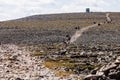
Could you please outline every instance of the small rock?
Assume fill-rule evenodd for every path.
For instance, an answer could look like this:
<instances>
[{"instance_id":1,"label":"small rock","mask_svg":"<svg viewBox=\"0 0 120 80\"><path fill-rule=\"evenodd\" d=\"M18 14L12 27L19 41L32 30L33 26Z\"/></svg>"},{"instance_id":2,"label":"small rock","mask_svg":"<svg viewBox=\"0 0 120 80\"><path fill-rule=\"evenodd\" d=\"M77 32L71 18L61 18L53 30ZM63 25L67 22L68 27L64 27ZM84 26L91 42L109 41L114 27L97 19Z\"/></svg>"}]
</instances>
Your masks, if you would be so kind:
<instances>
[{"instance_id":1,"label":"small rock","mask_svg":"<svg viewBox=\"0 0 120 80\"><path fill-rule=\"evenodd\" d=\"M91 75L91 74L87 76L82 80L98 80L103 77L99 75Z\"/></svg>"},{"instance_id":2,"label":"small rock","mask_svg":"<svg viewBox=\"0 0 120 80\"><path fill-rule=\"evenodd\" d=\"M23 80L21 78L17 78L14 80Z\"/></svg>"},{"instance_id":3,"label":"small rock","mask_svg":"<svg viewBox=\"0 0 120 80\"><path fill-rule=\"evenodd\" d=\"M119 71L117 72L113 72L109 73L109 77L112 79L120 79L120 72Z\"/></svg>"},{"instance_id":4,"label":"small rock","mask_svg":"<svg viewBox=\"0 0 120 80\"><path fill-rule=\"evenodd\" d=\"M101 71L105 72L111 70L109 69L114 69L118 66L116 64L112 63L109 64L105 66L104 65L104 69L103 67Z\"/></svg>"},{"instance_id":5,"label":"small rock","mask_svg":"<svg viewBox=\"0 0 120 80\"><path fill-rule=\"evenodd\" d=\"M67 71L71 70L68 68L63 69L66 71Z\"/></svg>"},{"instance_id":6,"label":"small rock","mask_svg":"<svg viewBox=\"0 0 120 80\"><path fill-rule=\"evenodd\" d=\"M116 69L116 70L120 71L120 64Z\"/></svg>"},{"instance_id":7,"label":"small rock","mask_svg":"<svg viewBox=\"0 0 120 80\"><path fill-rule=\"evenodd\" d=\"M9 77L8 80L15 80L15 78L13 77Z\"/></svg>"},{"instance_id":8,"label":"small rock","mask_svg":"<svg viewBox=\"0 0 120 80\"><path fill-rule=\"evenodd\" d=\"M96 75L100 75L100 76L104 75L104 72L96 72Z\"/></svg>"},{"instance_id":9,"label":"small rock","mask_svg":"<svg viewBox=\"0 0 120 80\"><path fill-rule=\"evenodd\" d=\"M120 64L120 60L117 59L115 62L115 64Z\"/></svg>"},{"instance_id":10,"label":"small rock","mask_svg":"<svg viewBox=\"0 0 120 80\"><path fill-rule=\"evenodd\" d=\"M96 74L97 70L93 70L92 69L91 74Z\"/></svg>"}]
</instances>

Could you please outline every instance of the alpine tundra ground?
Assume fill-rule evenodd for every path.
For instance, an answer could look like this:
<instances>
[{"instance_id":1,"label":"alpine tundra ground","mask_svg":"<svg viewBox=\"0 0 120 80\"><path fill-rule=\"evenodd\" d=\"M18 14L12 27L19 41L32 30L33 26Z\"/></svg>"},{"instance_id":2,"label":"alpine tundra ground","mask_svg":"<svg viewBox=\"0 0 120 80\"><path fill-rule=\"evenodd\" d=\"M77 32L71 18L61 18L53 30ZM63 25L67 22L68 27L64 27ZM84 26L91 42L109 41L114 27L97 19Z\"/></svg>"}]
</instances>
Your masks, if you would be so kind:
<instances>
[{"instance_id":1,"label":"alpine tundra ground","mask_svg":"<svg viewBox=\"0 0 120 80\"><path fill-rule=\"evenodd\" d=\"M118 79L119 80L120 77L118 76L120 72L119 69L119 65L120 45L120 13L110 13L110 17L113 21L110 23L106 23L106 13L102 13L98 12L99 13L75 13L63 14L41 15L29 16L29 17L13 20L8 21L0 22L0 54L1 56L0 61L1 65L0 68L1 74L0 78L4 80L9 80L13 79L18 80L69 80L67 79L73 80L77 80L81 79L90 80L92 79L97 80L101 79L102 80ZM69 42L75 34L77 30L80 34L81 33L76 39L70 43ZM89 28L87 27L91 25L95 25L95 27L91 27ZM92 74L88 76L85 76L89 74ZM81 32L81 30L85 30L83 31ZM25 66L23 67L20 66Z\"/></svg>"}]
</instances>

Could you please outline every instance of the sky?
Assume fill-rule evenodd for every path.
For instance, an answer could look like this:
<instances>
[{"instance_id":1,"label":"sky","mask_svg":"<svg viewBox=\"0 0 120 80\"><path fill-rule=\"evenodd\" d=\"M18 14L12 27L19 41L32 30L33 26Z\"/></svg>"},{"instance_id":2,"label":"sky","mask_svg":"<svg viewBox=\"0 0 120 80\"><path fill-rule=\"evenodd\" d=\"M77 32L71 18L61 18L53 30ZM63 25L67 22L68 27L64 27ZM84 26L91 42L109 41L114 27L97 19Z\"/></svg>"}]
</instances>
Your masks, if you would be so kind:
<instances>
[{"instance_id":1,"label":"sky","mask_svg":"<svg viewBox=\"0 0 120 80\"><path fill-rule=\"evenodd\" d=\"M119 6L120 0L0 0L0 21L11 20L11 19L15 19L28 16L32 15L43 14L49 14L62 13L66 13L81 12L85 12L86 7L87 8L91 8L89 9L93 12L120 12L120 4Z\"/></svg>"}]
</instances>

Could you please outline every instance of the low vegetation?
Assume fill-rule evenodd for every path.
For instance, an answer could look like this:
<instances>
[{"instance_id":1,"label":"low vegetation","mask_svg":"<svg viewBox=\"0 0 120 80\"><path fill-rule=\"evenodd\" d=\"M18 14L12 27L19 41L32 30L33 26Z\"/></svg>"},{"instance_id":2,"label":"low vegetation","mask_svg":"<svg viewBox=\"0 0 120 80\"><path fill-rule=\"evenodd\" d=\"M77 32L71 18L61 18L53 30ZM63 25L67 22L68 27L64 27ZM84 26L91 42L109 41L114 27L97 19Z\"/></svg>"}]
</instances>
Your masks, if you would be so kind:
<instances>
[{"instance_id":1,"label":"low vegetation","mask_svg":"<svg viewBox=\"0 0 120 80\"><path fill-rule=\"evenodd\" d=\"M56 74L60 76L67 76L71 74L87 74L91 72L93 70L100 67L102 65L114 60L114 58L106 59L105 55L106 56L110 57L110 54L108 54L110 51L114 53L119 53L120 50L120 45L118 45L120 42L120 35L119 37L120 32L119 15L120 13L111 13L113 21L112 23L100 26L90 29L86 32L84 32L82 36L74 43L76 44L66 44L67 38L66 36L68 35L71 37L75 32L77 30L90 25L93 25L94 23L105 22L105 13L92 13L88 14L82 13L77 13L75 14L47 15L42 18L40 18L42 17L37 15L37 17L33 16L16 20L3 22L0 23L0 43L3 44L16 44L21 47L25 46L26 50L30 51L32 57L37 57L41 58L41 56L44 60L44 64L47 68L55 70ZM99 52L103 52L106 53L102 56L98 54ZM11 61L15 59L9 58L7 59ZM115 47L119 47L117 50ZM100 64L99 60L100 58L101 62ZM36 76L38 76L37 73ZM49 16L50 18L47 17Z\"/></svg>"},{"instance_id":2,"label":"low vegetation","mask_svg":"<svg viewBox=\"0 0 120 80\"><path fill-rule=\"evenodd\" d=\"M20 44L48 44L59 43L63 42L67 40L66 35L72 36L76 30L76 27L79 27L80 30L83 26L84 27L91 25L95 22L97 23L101 22L105 22L105 13L92 13L88 14L82 13L71 13L73 14L68 14L50 15L43 15L39 16L39 15L29 17L16 20L3 22L0 23L0 43L7 44L7 43ZM109 44L114 41L114 43L120 43L119 36L119 28L120 30L119 18L118 13L111 13L111 18L113 19L113 23L111 24L107 24L91 29L83 34L84 35L80 37L76 43L79 44L86 44L86 45L106 43ZM112 41L107 41L110 40Z\"/></svg>"}]
</instances>

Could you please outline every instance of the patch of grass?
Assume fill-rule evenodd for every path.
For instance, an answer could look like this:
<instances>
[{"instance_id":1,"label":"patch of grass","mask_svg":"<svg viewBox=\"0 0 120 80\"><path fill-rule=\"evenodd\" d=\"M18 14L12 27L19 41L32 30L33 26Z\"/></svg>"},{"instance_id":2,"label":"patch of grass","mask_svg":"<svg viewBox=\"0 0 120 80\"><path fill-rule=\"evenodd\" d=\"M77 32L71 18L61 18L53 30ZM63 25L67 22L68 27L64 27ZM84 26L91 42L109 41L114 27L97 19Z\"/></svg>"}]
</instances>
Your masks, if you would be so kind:
<instances>
[{"instance_id":1,"label":"patch of grass","mask_svg":"<svg viewBox=\"0 0 120 80\"><path fill-rule=\"evenodd\" d=\"M91 70L96 68L97 67L99 66L91 65L85 65L81 67L84 69L90 69Z\"/></svg>"},{"instance_id":2,"label":"patch of grass","mask_svg":"<svg viewBox=\"0 0 120 80\"><path fill-rule=\"evenodd\" d=\"M55 74L58 76L63 77L68 76L74 73L70 72L65 72L61 71L57 70L59 71L55 71Z\"/></svg>"},{"instance_id":3,"label":"patch of grass","mask_svg":"<svg viewBox=\"0 0 120 80\"><path fill-rule=\"evenodd\" d=\"M55 68L56 67L66 67L73 68L75 65L75 63L70 63L67 61L46 61L44 64L45 66L51 69Z\"/></svg>"},{"instance_id":4,"label":"patch of grass","mask_svg":"<svg viewBox=\"0 0 120 80\"><path fill-rule=\"evenodd\" d=\"M36 52L30 55L33 57L42 56L45 54L42 52Z\"/></svg>"}]
</instances>

